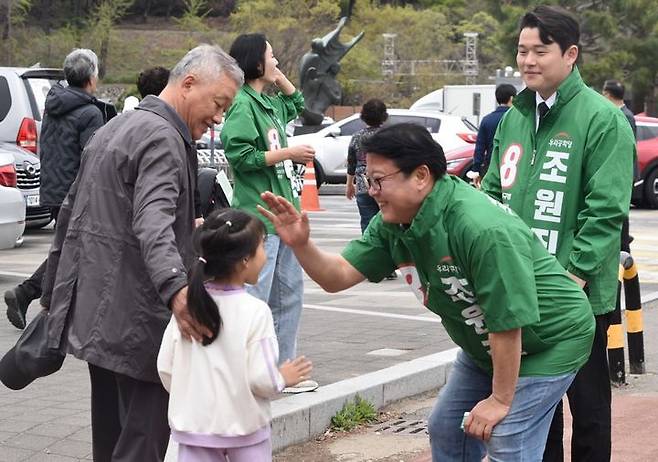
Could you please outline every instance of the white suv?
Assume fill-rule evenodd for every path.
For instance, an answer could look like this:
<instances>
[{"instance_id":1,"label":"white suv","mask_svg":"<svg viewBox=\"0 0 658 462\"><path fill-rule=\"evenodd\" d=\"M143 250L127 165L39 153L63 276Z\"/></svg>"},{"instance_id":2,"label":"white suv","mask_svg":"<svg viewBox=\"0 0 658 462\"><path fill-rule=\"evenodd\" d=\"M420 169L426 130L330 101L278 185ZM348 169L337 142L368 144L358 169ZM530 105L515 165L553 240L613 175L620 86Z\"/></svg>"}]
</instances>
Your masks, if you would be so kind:
<instances>
[{"instance_id":1,"label":"white suv","mask_svg":"<svg viewBox=\"0 0 658 462\"><path fill-rule=\"evenodd\" d=\"M39 201L40 173L40 163L37 157L39 138L46 97L53 84L65 78L62 69L0 67L0 144L3 150L13 153L18 181L18 187L23 193L26 206L26 222L29 227L42 227L50 222L50 208L40 206Z\"/></svg>"},{"instance_id":2,"label":"white suv","mask_svg":"<svg viewBox=\"0 0 658 462\"><path fill-rule=\"evenodd\" d=\"M324 183L346 183L347 154L352 135L367 125L360 119L360 114L356 113L315 133L296 136L288 138L289 146L304 144L311 144L315 149L315 173L318 186ZM400 123L415 123L425 127L429 130L433 137L442 147L446 151L475 142L478 129L464 118L458 116L435 112L416 111L404 109L388 109L388 119L383 126Z\"/></svg>"},{"instance_id":3,"label":"white suv","mask_svg":"<svg viewBox=\"0 0 658 462\"><path fill-rule=\"evenodd\" d=\"M0 67L0 141L16 144L36 154L38 153L38 141L46 97L52 85L56 82L65 78L62 69L20 68Z\"/></svg>"}]
</instances>

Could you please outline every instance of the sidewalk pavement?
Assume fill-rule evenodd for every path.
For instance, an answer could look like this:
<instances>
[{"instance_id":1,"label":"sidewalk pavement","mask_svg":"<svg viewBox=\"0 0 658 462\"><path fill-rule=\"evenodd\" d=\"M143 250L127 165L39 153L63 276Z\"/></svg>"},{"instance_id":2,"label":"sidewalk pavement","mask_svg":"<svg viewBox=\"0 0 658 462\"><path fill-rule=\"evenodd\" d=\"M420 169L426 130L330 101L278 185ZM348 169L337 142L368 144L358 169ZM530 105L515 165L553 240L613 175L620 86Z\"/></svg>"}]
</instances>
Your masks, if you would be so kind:
<instances>
[{"instance_id":1,"label":"sidewalk pavement","mask_svg":"<svg viewBox=\"0 0 658 462\"><path fill-rule=\"evenodd\" d=\"M658 430L658 423L656 419L656 409L658 409L658 393L635 393L631 394L615 391L613 395L613 407L612 462L654 462L658 460L658 440L655 435ZM569 449L571 418L567 413L565 421L565 462L572 462ZM416 455L406 459L398 459L405 462L432 462L430 451L426 450L420 455Z\"/></svg>"}]
</instances>

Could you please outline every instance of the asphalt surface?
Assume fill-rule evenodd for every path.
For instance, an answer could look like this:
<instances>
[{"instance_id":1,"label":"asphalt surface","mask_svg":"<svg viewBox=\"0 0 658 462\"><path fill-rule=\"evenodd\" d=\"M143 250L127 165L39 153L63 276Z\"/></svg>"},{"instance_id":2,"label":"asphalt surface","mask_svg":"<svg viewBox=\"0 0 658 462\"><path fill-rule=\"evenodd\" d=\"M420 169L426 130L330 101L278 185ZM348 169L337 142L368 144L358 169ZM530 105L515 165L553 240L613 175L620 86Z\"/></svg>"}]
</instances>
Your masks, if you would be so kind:
<instances>
[{"instance_id":1,"label":"asphalt surface","mask_svg":"<svg viewBox=\"0 0 658 462\"><path fill-rule=\"evenodd\" d=\"M314 378L323 386L454 347L434 315L422 307L400 279L376 284L364 283L340 294L327 294L307 278L305 284L305 305L299 336L299 351L314 361ZM91 459L91 439L89 405L89 382L86 364L69 356L62 370L51 376L38 380L24 390L16 392L0 386L0 462L21 461L67 461ZM341 194L345 187L326 186L321 189L320 201L324 211L311 213L312 235L319 246L325 250L339 252L347 241L360 235L358 215L354 202L347 201ZM658 211L634 210L631 215L631 232L637 240L631 245L638 264L644 299L658 298L658 237L655 232L658 227ZM0 252L0 294L15 285L37 268L47 253L53 234L52 228L28 232L22 247ZM9 349L21 334L5 320L5 303L0 299L0 354ZM30 319L37 311L39 306L35 301L27 314Z\"/></svg>"}]
</instances>

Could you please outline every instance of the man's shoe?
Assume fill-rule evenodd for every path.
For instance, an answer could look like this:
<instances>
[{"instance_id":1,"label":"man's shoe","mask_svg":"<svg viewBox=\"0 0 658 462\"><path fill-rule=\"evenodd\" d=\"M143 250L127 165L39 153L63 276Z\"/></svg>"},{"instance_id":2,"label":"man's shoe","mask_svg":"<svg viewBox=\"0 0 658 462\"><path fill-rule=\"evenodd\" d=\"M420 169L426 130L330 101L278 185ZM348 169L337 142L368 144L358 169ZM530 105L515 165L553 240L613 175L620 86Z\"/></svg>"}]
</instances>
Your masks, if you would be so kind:
<instances>
[{"instance_id":1,"label":"man's shoe","mask_svg":"<svg viewBox=\"0 0 658 462\"><path fill-rule=\"evenodd\" d=\"M25 328L26 324L26 318L25 318L28 307L32 300L19 285L13 289L7 290L4 295L4 299L7 306L7 318L13 326L21 330Z\"/></svg>"},{"instance_id":2,"label":"man's shoe","mask_svg":"<svg viewBox=\"0 0 658 462\"><path fill-rule=\"evenodd\" d=\"M396 272L394 270L391 274L385 277L386 280L394 280L398 277Z\"/></svg>"},{"instance_id":3,"label":"man's shoe","mask_svg":"<svg viewBox=\"0 0 658 462\"><path fill-rule=\"evenodd\" d=\"M294 394L314 391L319 387L318 383L312 380L305 380L293 386L287 387L282 390L283 393Z\"/></svg>"}]
</instances>

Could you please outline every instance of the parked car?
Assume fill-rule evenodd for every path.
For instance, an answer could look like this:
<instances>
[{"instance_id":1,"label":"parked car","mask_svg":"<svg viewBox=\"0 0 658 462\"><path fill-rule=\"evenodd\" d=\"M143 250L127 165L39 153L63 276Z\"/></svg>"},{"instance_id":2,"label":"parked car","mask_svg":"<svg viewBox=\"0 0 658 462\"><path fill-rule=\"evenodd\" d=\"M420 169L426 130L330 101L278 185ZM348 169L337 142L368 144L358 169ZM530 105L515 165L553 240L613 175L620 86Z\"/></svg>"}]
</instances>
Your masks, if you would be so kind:
<instances>
[{"instance_id":1,"label":"parked car","mask_svg":"<svg viewBox=\"0 0 658 462\"><path fill-rule=\"evenodd\" d=\"M51 220L51 209L40 205L40 161L37 155L14 144L0 142L0 152L10 153L13 157L17 178L17 186L23 195L26 208L26 228L39 228L47 225Z\"/></svg>"},{"instance_id":2,"label":"parked car","mask_svg":"<svg viewBox=\"0 0 658 462\"><path fill-rule=\"evenodd\" d=\"M13 143L37 155L40 131L46 96L52 85L65 78L62 69L26 68L0 67L0 142Z\"/></svg>"},{"instance_id":3,"label":"parked car","mask_svg":"<svg viewBox=\"0 0 658 462\"><path fill-rule=\"evenodd\" d=\"M66 86L65 76L62 69L33 67L29 68L0 67L0 142L14 143L23 148L33 153L38 154L41 126L45 105L46 96L53 85L59 82ZM98 99L96 103L102 113L106 122L118 114L113 104Z\"/></svg>"},{"instance_id":4,"label":"parked car","mask_svg":"<svg viewBox=\"0 0 658 462\"><path fill-rule=\"evenodd\" d=\"M470 182L466 175L471 169L473 163L474 145L470 145L462 146L451 150L445 151L446 160L448 173L460 177L465 181Z\"/></svg>"},{"instance_id":5,"label":"parked car","mask_svg":"<svg viewBox=\"0 0 658 462\"><path fill-rule=\"evenodd\" d=\"M324 128L335 123L335 121L332 117L325 116L322 121L320 125L303 125L300 117L291 121L286 125L286 133L287 137L289 137L313 133L315 133Z\"/></svg>"},{"instance_id":6,"label":"parked car","mask_svg":"<svg viewBox=\"0 0 658 462\"><path fill-rule=\"evenodd\" d=\"M0 249L12 248L18 245L22 244L22 236L25 226L25 204L22 193L16 188L17 180L13 156L8 153L0 152Z\"/></svg>"},{"instance_id":7,"label":"parked car","mask_svg":"<svg viewBox=\"0 0 658 462\"><path fill-rule=\"evenodd\" d=\"M637 128L637 150L640 179L636 182L633 190L632 199L633 204L638 206L643 205L653 208L658 208L658 118L635 116ZM468 145L445 152L448 173L458 176L468 182L466 174L471 168L473 163L474 145Z\"/></svg>"},{"instance_id":8,"label":"parked car","mask_svg":"<svg viewBox=\"0 0 658 462\"><path fill-rule=\"evenodd\" d=\"M639 205L645 205L652 208L658 208L658 118L635 116L637 128L637 148L640 179L634 191L640 191L634 195L634 204Z\"/></svg>"},{"instance_id":9,"label":"parked car","mask_svg":"<svg viewBox=\"0 0 658 462\"><path fill-rule=\"evenodd\" d=\"M304 144L311 144L316 150L314 166L316 179L318 186L324 183L345 183L347 166L347 152L352 135L366 126L358 113L333 124L315 133L291 137L288 141L289 146ZM452 149L474 143L477 135L477 128L462 117L435 112L426 112L403 109L388 109L389 117L385 125L407 122L420 124L425 127L431 132L433 137L446 151Z\"/></svg>"}]
</instances>

